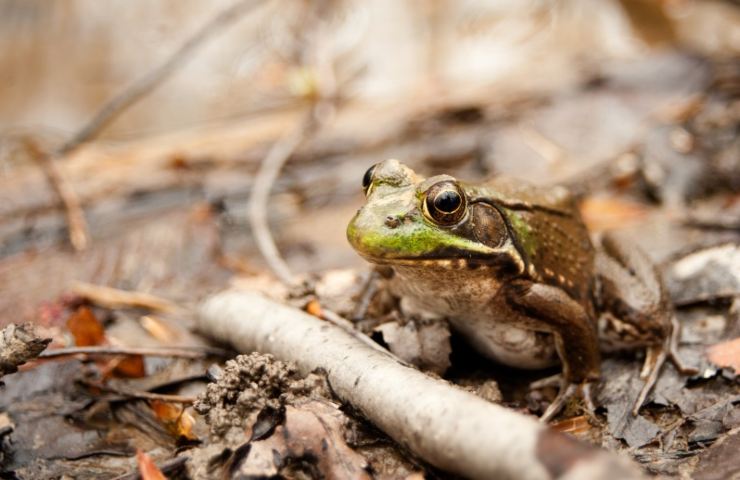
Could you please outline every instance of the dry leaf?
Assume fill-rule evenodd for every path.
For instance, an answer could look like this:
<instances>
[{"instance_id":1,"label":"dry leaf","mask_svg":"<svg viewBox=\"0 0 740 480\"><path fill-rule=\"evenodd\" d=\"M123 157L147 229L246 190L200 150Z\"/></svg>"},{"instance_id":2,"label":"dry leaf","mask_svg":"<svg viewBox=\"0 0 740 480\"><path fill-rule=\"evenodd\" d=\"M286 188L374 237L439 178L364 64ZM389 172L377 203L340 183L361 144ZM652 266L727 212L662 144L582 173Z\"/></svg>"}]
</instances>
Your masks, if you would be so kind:
<instances>
[{"instance_id":1,"label":"dry leaf","mask_svg":"<svg viewBox=\"0 0 740 480\"><path fill-rule=\"evenodd\" d=\"M71 315L67 321L67 327L73 336L77 346L93 346L100 345L105 343L105 333L102 325L95 316L91 309L85 306L81 306Z\"/></svg>"},{"instance_id":2,"label":"dry leaf","mask_svg":"<svg viewBox=\"0 0 740 480\"><path fill-rule=\"evenodd\" d=\"M76 346L95 346L106 345L110 343L107 338L103 327L94 314L87 306L81 306L67 319L67 326L74 338ZM131 355L132 356L106 357L100 357L96 361L104 377L114 375L131 378L140 378L146 375L143 356Z\"/></svg>"},{"instance_id":3,"label":"dry leaf","mask_svg":"<svg viewBox=\"0 0 740 480\"><path fill-rule=\"evenodd\" d=\"M740 373L740 337L734 339L716 344L710 347L707 352L707 356L712 363L720 367L726 367L733 368L736 373Z\"/></svg>"},{"instance_id":4,"label":"dry leaf","mask_svg":"<svg viewBox=\"0 0 740 480\"><path fill-rule=\"evenodd\" d=\"M550 425L551 428L557 431L570 434L578 438L582 438L588 436L590 433L592 428L586 415L579 416L567 419L561 421Z\"/></svg>"},{"instance_id":5,"label":"dry leaf","mask_svg":"<svg viewBox=\"0 0 740 480\"><path fill-rule=\"evenodd\" d=\"M142 480L167 480L165 476L152 460L150 456L138 449L136 455L138 467L142 478Z\"/></svg>"},{"instance_id":6,"label":"dry leaf","mask_svg":"<svg viewBox=\"0 0 740 480\"><path fill-rule=\"evenodd\" d=\"M370 478L367 472L367 463L365 459L346 444L343 433L343 428L346 417L335 405L328 402L313 400L297 406L286 405L284 425L278 426L270 437L263 440L252 442L248 455L239 466L235 476L256 477L271 477L279 474L281 468L287 464L286 460L292 458L313 459L316 467L322 477L331 480L358 479L365 480Z\"/></svg>"},{"instance_id":7,"label":"dry leaf","mask_svg":"<svg viewBox=\"0 0 740 480\"><path fill-rule=\"evenodd\" d=\"M139 322L144 329L154 338L163 343L167 343L171 344L176 342L179 338L181 336L179 332L174 329L158 317L151 315L145 315L139 318Z\"/></svg>"},{"instance_id":8,"label":"dry leaf","mask_svg":"<svg viewBox=\"0 0 740 480\"><path fill-rule=\"evenodd\" d=\"M592 196L585 199L580 205L580 211L584 221L591 231L600 231L614 229L623 228L628 224L637 222L643 220L649 211L644 205L637 203L614 197L599 196L599 197Z\"/></svg>"},{"instance_id":9,"label":"dry leaf","mask_svg":"<svg viewBox=\"0 0 740 480\"><path fill-rule=\"evenodd\" d=\"M191 414L184 409L182 405L158 400L150 400L149 404L157 417L172 435L178 438L183 438L189 440L197 440L197 436L192 431L195 421Z\"/></svg>"},{"instance_id":10,"label":"dry leaf","mask_svg":"<svg viewBox=\"0 0 740 480\"><path fill-rule=\"evenodd\" d=\"M103 370L114 373L114 376L130 378L141 378L146 376L145 362L143 356L139 355L129 355L125 356L117 357L108 361Z\"/></svg>"}]
</instances>

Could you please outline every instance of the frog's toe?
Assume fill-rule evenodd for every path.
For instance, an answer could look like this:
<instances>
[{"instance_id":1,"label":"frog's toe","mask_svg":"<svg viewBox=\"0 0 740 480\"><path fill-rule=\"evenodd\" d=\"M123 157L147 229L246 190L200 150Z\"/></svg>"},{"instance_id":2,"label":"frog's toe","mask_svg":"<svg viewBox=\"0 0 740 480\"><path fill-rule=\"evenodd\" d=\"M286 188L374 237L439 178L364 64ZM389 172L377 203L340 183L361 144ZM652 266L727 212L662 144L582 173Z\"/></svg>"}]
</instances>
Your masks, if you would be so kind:
<instances>
[{"instance_id":1,"label":"frog's toe","mask_svg":"<svg viewBox=\"0 0 740 480\"><path fill-rule=\"evenodd\" d=\"M686 375L695 375L699 373L699 369L686 365L676 352L674 350L670 350L668 353L671 362L681 374Z\"/></svg>"},{"instance_id":2,"label":"frog's toe","mask_svg":"<svg viewBox=\"0 0 740 480\"><path fill-rule=\"evenodd\" d=\"M632 415L637 416L648 395L657 381L661 369L666 360L670 360L681 374L688 375L698 374L698 370L692 367L685 365L677 353L678 347L678 338L680 334L680 329L674 315L672 322L672 331L670 336L663 345L648 347L640 376L644 381L643 386L636 400L632 410Z\"/></svg>"},{"instance_id":3,"label":"frog's toe","mask_svg":"<svg viewBox=\"0 0 740 480\"><path fill-rule=\"evenodd\" d=\"M681 327L675 315L674 315L671 320L672 329L668 344L668 357L679 372L685 375L696 375L699 371L697 368L691 367L684 364L678 353L678 343L679 345Z\"/></svg>"},{"instance_id":4,"label":"frog's toe","mask_svg":"<svg viewBox=\"0 0 740 480\"><path fill-rule=\"evenodd\" d=\"M543 388L559 386L563 384L563 378L561 372L556 374L542 378L533 382L529 386L530 390L538 390Z\"/></svg>"},{"instance_id":5,"label":"frog's toe","mask_svg":"<svg viewBox=\"0 0 740 480\"><path fill-rule=\"evenodd\" d=\"M595 404L593 400L592 389L592 382L585 382L581 384L566 382L561 388L556 397L540 418L541 423L546 423L553 419L563 408L568 401L573 397L580 396L589 415L595 416Z\"/></svg>"}]
</instances>

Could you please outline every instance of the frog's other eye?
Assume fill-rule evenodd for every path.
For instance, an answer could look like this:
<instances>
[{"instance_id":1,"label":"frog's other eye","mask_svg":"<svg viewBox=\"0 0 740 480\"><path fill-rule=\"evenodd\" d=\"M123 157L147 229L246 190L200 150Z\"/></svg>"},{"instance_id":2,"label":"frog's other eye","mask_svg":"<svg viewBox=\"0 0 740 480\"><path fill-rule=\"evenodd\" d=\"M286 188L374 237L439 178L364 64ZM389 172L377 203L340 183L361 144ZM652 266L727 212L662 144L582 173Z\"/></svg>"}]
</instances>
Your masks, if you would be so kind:
<instances>
[{"instance_id":1,"label":"frog's other eye","mask_svg":"<svg viewBox=\"0 0 740 480\"><path fill-rule=\"evenodd\" d=\"M424 212L427 217L440 224L447 225L451 225L460 221L465 214L466 210L466 199L456 183L451 181L444 181L436 184L428 189L424 202Z\"/></svg>"},{"instance_id":2,"label":"frog's other eye","mask_svg":"<svg viewBox=\"0 0 740 480\"><path fill-rule=\"evenodd\" d=\"M373 175L377 164L370 167L365 173L362 180L362 187L364 192L366 196L369 195L369 190L372 185Z\"/></svg>"}]
</instances>

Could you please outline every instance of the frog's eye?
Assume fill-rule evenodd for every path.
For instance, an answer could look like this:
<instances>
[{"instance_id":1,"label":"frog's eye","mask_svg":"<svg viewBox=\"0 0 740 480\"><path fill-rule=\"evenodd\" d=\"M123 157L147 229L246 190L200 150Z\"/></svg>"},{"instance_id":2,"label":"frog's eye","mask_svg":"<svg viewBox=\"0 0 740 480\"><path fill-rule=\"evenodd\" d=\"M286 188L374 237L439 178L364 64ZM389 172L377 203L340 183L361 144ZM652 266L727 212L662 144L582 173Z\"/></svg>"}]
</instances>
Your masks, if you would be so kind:
<instances>
[{"instance_id":1,"label":"frog's eye","mask_svg":"<svg viewBox=\"0 0 740 480\"><path fill-rule=\"evenodd\" d=\"M431 219L440 224L447 225L451 225L460 221L465 214L466 210L466 199L456 183L451 181L443 181L432 186L426 193L426 197L424 203L424 213Z\"/></svg>"},{"instance_id":2,"label":"frog's eye","mask_svg":"<svg viewBox=\"0 0 740 480\"><path fill-rule=\"evenodd\" d=\"M364 193L365 191L366 196L369 195L369 190L372 184L373 174L377 165L373 165L366 171L363 177L362 182L362 186Z\"/></svg>"}]
</instances>

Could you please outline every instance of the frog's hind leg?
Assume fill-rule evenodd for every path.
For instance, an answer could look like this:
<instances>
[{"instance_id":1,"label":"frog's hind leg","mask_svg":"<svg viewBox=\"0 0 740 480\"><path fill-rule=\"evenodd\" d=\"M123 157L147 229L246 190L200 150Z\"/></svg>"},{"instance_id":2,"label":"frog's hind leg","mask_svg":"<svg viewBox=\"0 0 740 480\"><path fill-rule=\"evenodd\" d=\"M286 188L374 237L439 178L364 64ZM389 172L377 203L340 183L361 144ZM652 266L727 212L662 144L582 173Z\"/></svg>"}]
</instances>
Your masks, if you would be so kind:
<instances>
[{"instance_id":1,"label":"frog's hind leg","mask_svg":"<svg viewBox=\"0 0 740 480\"><path fill-rule=\"evenodd\" d=\"M692 367L686 366L678 354L678 345L680 334L680 326L674 314L671 319L671 330L670 334L664 343L660 345L647 346L645 360L641 369L640 378L644 380L643 386L636 400L632 410L632 415L637 416L649 393L652 389L657 381L661 369L666 360L670 360L681 374L695 374L699 371Z\"/></svg>"},{"instance_id":2,"label":"frog's hind leg","mask_svg":"<svg viewBox=\"0 0 740 480\"><path fill-rule=\"evenodd\" d=\"M544 284L525 281L514 281L507 285L503 291L508 304L518 311L545 324L552 334L556 349L563 365L561 386L558 394L539 420L547 422L560 412L568 400L580 394L588 411L593 413L594 407L591 391L591 384L599 380L600 374L600 355L596 328L584 307L559 288Z\"/></svg>"}]
</instances>

